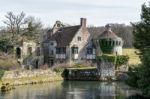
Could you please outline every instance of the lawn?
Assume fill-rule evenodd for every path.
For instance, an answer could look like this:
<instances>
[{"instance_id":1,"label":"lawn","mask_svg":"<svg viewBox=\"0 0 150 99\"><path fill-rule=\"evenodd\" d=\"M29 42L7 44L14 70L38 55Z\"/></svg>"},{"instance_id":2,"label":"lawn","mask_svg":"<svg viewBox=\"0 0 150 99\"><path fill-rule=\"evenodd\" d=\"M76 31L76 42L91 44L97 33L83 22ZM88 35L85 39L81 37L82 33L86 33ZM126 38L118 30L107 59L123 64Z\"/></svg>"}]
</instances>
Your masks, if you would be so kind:
<instances>
[{"instance_id":1,"label":"lawn","mask_svg":"<svg viewBox=\"0 0 150 99\"><path fill-rule=\"evenodd\" d=\"M141 63L139 56L134 52L138 52L139 51L133 48L126 48L124 49L123 50L123 55L128 55L129 57L129 65L136 65Z\"/></svg>"}]
</instances>

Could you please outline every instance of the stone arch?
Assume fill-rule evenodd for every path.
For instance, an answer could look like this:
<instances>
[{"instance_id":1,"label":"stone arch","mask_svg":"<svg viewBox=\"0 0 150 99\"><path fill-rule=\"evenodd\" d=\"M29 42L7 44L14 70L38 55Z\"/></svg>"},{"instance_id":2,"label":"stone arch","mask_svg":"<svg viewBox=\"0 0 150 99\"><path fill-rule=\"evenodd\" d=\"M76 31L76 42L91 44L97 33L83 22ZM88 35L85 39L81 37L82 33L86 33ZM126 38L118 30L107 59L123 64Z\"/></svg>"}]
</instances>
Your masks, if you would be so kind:
<instances>
[{"instance_id":1,"label":"stone arch","mask_svg":"<svg viewBox=\"0 0 150 99\"><path fill-rule=\"evenodd\" d=\"M38 58L35 62L35 68L38 69L39 67L39 62Z\"/></svg>"},{"instance_id":2,"label":"stone arch","mask_svg":"<svg viewBox=\"0 0 150 99\"><path fill-rule=\"evenodd\" d=\"M22 48L18 47L16 49L16 56L17 58L21 58L21 49Z\"/></svg>"},{"instance_id":3,"label":"stone arch","mask_svg":"<svg viewBox=\"0 0 150 99\"><path fill-rule=\"evenodd\" d=\"M117 40L116 43L117 47L119 44L119 42Z\"/></svg>"},{"instance_id":4,"label":"stone arch","mask_svg":"<svg viewBox=\"0 0 150 99\"><path fill-rule=\"evenodd\" d=\"M113 41L109 40L109 46L113 46L111 44L113 43L111 42Z\"/></svg>"},{"instance_id":5,"label":"stone arch","mask_svg":"<svg viewBox=\"0 0 150 99\"><path fill-rule=\"evenodd\" d=\"M29 46L27 49L27 53L28 55L32 55L32 47Z\"/></svg>"},{"instance_id":6,"label":"stone arch","mask_svg":"<svg viewBox=\"0 0 150 99\"><path fill-rule=\"evenodd\" d=\"M115 41L113 41L112 45L115 46Z\"/></svg>"},{"instance_id":7,"label":"stone arch","mask_svg":"<svg viewBox=\"0 0 150 99\"><path fill-rule=\"evenodd\" d=\"M122 44L120 40L119 43L120 46Z\"/></svg>"}]
</instances>

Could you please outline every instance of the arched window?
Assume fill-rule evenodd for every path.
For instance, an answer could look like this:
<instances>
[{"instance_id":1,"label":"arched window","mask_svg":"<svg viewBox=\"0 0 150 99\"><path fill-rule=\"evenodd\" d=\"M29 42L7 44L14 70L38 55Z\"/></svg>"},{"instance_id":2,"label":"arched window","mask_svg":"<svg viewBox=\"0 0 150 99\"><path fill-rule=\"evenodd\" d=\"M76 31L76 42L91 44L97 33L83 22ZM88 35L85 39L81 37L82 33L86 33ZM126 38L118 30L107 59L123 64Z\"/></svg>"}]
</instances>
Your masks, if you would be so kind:
<instances>
[{"instance_id":1,"label":"arched window","mask_svg":"<svg viewBox=\"0 0 150 99\"><path fill-rule=\"evenodd\" d=\"M28 55L32 55L32 47L28 47L27 53Z\"/></svg>"},{"instance_id":2,"label":"arched window","mask_svg":"<svg viewBox=\"0 0 150 99\"><path fill-rule=\"evenodd\" d=\"M37 52L36 50L37 56L40 56L40 47L37 47Z\"/></svg>"},{"instance_id":3,"label":"arched window","mask_svg":"<svg viewBox=\"0 0 150 99\"><path fill-rule=\"evenodd\" d=\"M78 54L78 47L72 47L72 54Z\"/></svg>"},{"instance_id":4,"label":"arched window","mask_svg":"<svg viewBox=\"0 0 150 99\"><path fill-rule=\"evenodd\" d=\"M118 41L116 41L116 45L118 45Z\"/></svg>"},{"instance_id":5,"label":"arched window","mask_svg":"<svg viewBox=\"0 0 150 99\"><path fill-rule=\"evenodd\" d=\"M114 40L112 45L114 46L115 45L115 41Z\"/></svg>"},{"instance_id":6,"label":"arched window","mask_svg":"<svg viewBox=\"0 0 150 99\"><path fill-rule=\"evenodd\" d=\"M18 46L16 49L16 56L17 58L21 58L21 50Z\"/></svg>"},{"instance_id":7,"label":"arched window","mask_svg":"<svg viewBox=\"0 0 150 99\"><path fill-rule=\"evenodd\" d=\"M111 46L111 40L109 40L109 46Z\"/></svg>"},{"instance_id":8,"label":"arched window","mask_svg":"<svg viewBox=\"0 0 150 99\"><path fill-rule=\"evenodd\" d=\"M119 45L121 45L121 41L119 41Z\"/></svg>"}]
</instances>

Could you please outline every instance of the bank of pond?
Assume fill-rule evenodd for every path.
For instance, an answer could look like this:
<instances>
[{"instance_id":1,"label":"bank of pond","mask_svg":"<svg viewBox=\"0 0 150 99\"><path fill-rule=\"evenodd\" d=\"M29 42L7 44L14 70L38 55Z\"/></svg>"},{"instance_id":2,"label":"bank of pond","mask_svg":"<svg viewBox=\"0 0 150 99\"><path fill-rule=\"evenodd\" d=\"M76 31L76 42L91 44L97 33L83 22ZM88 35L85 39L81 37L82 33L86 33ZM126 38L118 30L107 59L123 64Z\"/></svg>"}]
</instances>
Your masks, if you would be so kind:
<instances>
[{"instance_id":1,"label":"bank of pond","mask_svg":"<svg viewBox=\"0 0 150 99\"><path fill-rule=\"evenodd\" d=\"M35 84L31 85L31 84L19 86L15 86L15 90L12 90L8 92L1 92L0 95L0 99L143 99L143 98L141 95L140 97L141 93L140 91L130 87L121 82L110 82L92 81L56 81L54 82L38 84Z\"/></svg>"},{"instance_id":2,"label":"bank of pond","mask_svg":"<svg viewBox=\"0 0 150 99\"><path fill-rule=\"evenodd\" d=\"M114 77L109 76L104 80L102 80L100 75L99 74L98 70L96 68L84 69L74 69L68 68L70 69L65 69L63 72L59 73L55 72L50 69L44 70L34 70L30 71L28 70L10 71L6 71L2 78L1 92L3 93L7 93L7 91L13 91L14 88L14 92L17 88L20 88L19 84L20 85L24 86L24 85L28 86L37 85L41 84L42 85L46 83L53 84L58 81L62 81L65 83L60 83L64 86L69 86L70 84L69 82L72 81L71 83L71 85L75 87L76 85L73 84L77 84L78 87L78 81L80 84L82 83L84 87L84 84L89 83L96 84L93 86L94 88L97 84L97 88L101 83L109 84L113 83L117 84L115 86L116 88L118 82L115 81L124 81L124 77L126 77L126 73L123 73L117 72L117 75L121 75L122 78L120 80L120 76ZM138 91L137 95L141 95L141 93L142 92ZM91 98L94 99L98 99L96 98ZM135 88L134 91L136 91ZM60 99L62 98L57 98ZM81 85L80 87L82 87ZM90 87L92 88L92 86ZM64 99L66 99L65 97ZM72 99L71 97L70 99ZM141 99L140 97L139 99ZM75 82L77 83L74 83ZM124 87L124 84L123 85Z\"/></svg>"}]
</instances>

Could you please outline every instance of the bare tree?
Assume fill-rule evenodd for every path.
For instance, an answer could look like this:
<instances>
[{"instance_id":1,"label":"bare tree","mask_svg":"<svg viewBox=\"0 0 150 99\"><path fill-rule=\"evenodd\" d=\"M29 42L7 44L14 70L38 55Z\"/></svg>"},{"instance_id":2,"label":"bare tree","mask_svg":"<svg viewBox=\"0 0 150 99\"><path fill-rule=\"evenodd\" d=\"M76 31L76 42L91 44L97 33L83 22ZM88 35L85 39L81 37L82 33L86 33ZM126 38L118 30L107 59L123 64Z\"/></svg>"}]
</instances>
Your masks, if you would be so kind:
<instances>
[{"instance_id":1,"label":"bare tree","mask_svg":"<svg viewBox=\"0 0 150 99\"><path fill-rule=\"evenodd\" d=\"M7 14L5 16L6 20L2 22L4 22L4 24L6 24L8 28L9 28L11 33L12 33L12 37L13 41L14 39L16 35L16 34L20 34L20 30L22 29L20 29L22 25L24 25L26 22L25 17L25 13L23 12L19 13L21 14L16 15L12 12L7 12Z\"/></svg>"}]
</instances>

